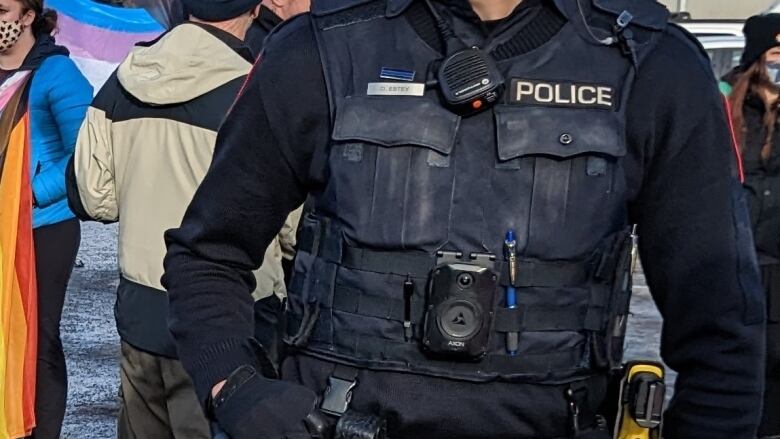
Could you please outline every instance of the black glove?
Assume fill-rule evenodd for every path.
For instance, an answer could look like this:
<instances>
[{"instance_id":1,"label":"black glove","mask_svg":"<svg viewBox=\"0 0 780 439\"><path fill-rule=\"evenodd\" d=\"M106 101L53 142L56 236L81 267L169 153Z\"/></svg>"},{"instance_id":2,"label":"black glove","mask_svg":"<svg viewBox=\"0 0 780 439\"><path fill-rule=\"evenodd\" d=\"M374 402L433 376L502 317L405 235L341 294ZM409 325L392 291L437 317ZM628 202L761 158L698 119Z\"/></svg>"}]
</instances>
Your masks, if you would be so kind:
<instances>
[{"instance_id":1,"label":"black glove","mask_svg":"<svg viewBox=\"0 0 780 439\"><path fill-rule=\"evenodd\" d=\"M221 428L233 439L311 439L312 435L307 428L307 420L318 413L317 405L318 401L317 395L306 387L293 383L264 377L251 366L242 366L229 377L225 385L213 399L211 405L212 414Z\"/></svg>"}]
</instances>

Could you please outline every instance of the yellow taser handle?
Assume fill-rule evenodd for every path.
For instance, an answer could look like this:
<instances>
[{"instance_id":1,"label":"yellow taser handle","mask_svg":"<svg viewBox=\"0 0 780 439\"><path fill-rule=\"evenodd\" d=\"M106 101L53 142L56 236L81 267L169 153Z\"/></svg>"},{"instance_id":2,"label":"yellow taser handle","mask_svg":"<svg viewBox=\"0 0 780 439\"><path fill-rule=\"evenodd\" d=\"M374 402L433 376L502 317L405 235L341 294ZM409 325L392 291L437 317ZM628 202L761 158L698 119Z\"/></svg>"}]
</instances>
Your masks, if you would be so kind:
<instances>
[{"instance_id":1,"label":"yellow taser handle","mask_svg":"<svg viewBox=\"0 0 780 439\"><path fill-rule=\"evenodd\" d=\"M621 400L621 418L615 435L615 439L657 439L659 431L659 429L651 429L638 425L631 415L630 410L626 407L627 403ZM634 364L629 366L627 373L627 378L621 387L621 399L624 392L623 386L629 386L636 375L642 373L648 373L658 376L662 381L664 378L664 368L653 364Z\"/></svg>"}]
</instances>

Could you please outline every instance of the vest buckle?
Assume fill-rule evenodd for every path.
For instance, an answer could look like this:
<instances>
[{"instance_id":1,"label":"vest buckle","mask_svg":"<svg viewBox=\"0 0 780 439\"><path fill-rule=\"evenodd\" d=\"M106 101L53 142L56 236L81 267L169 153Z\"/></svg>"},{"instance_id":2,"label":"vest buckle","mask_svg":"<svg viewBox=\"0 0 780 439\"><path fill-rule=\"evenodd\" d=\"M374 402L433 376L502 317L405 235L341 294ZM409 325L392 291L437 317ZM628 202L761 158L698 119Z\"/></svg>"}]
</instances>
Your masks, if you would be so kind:
<instances>
[{"instance_id":1,"label":"vest buckle","mask_svg":"<svg viewBox=\"0 0 780 439\"><path fill-rule=\"evenodd\" d=\"M324 393L321 405L321 411L325 413L337 417L341 417L347 411L352 398L353 391L357 384L357 370L349 367L338 365L334 371L328 379L328 386Z\"/></svg>"}]
</instances>

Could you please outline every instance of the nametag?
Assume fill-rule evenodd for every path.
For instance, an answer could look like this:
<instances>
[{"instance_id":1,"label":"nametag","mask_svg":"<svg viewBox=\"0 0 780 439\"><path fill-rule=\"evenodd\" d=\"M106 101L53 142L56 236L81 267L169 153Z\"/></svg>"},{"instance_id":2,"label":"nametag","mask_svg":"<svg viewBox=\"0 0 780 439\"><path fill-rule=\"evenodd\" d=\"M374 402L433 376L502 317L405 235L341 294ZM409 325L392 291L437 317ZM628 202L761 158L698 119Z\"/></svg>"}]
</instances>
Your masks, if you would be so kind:
<instances>
[{"instance_id":1,"label":"nametag","mask_svg":"<svg viewBox=\"0 0 780 439\"><path fill-rule=\"evenodd\" d=\"M510 95L509 103L517 105L528 105L562 107L599 109L610 110L615 108L617 97L613 88L608 86L593 84L517 79L511 79Z\"/></svg>"},{"instance_id":2,"label":"nametag","mask_svg":"<svg viewBox=\"0 0 780 439\"><path fill-rule=\"evenodd\" d=\"M368 83L367 95L372 96L424 96L425 90L425 84L421 83L409 83L377 82L377 83Z\"/></svg>"}]
</instances>

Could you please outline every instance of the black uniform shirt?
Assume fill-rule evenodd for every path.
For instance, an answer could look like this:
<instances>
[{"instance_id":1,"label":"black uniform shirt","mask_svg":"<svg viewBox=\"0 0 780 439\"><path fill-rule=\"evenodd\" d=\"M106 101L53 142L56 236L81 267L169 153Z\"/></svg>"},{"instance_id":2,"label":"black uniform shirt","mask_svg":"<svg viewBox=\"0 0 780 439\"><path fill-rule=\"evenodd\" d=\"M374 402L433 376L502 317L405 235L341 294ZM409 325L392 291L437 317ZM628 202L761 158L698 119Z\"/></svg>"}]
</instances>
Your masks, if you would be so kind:
<instances>
[{"instance_id":1,"label":"black uniform shirt","mask_svg":"<svg viewBox=\"0 0 780 439\"><path fill-rule=\"evenodd\" d=\"M624 161L631 197L631 220L639 224L642 260L653 296L664 318L661 354L665 362L679 373L675 396L665 419L667 438L750 438L757 425L763 381L763 312L760 291L743 251L753 243L738 240L735 203L734 153L717 84L702 54L692 44L668 31L644 64L629 101L627 131L629 152ZM320 60L308 15L293 20L275 35L219 135L213 164L179 228L166 235L169 247L164 282L170 293L171 325L183 363L194 378L200 396L205 396L212 385L228 376L238 366L256 361L247 343L253 332L251 269L260 266L265 248L280 228L287 214L327 180L326 161L330 134L329 109ZM459 32L471 26L483 39L490 32L501 32L502 26L487 28L473 14L465 13L466 0L442 0L459 22ZM527 7L552 8L548 1L531 0L515 12ZM541 32L552 23L535 20L526 26Z\"/></svg>"}]
</instances>

